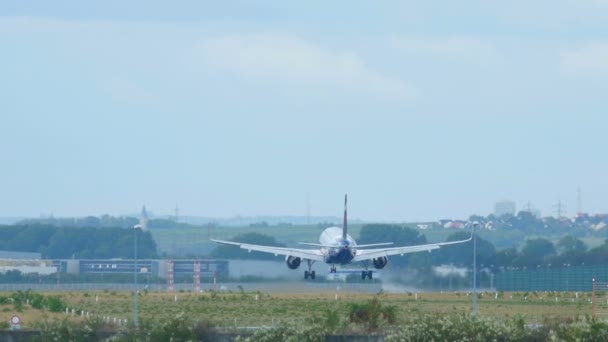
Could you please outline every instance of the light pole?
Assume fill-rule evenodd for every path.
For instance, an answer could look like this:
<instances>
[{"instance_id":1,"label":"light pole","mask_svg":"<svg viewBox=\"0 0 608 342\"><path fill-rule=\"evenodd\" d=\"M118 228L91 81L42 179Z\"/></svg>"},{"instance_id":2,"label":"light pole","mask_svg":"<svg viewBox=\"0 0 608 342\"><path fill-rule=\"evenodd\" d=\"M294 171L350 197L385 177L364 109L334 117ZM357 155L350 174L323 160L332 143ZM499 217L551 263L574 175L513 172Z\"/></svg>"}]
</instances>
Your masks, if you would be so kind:
<instances>
[{"instance_id":1,"label":"light pole","mask_svg":"<svg viewBox=\"0 0 608 342\"><path fill-rule=\"evenodd\" d=\"M138 327L138 287L137 278L138 274L137 257L137 239L138 231L143 227L138 224L133 227L134 229L134 286L134 316L133 321L135 327Z\"/></svg>"},{"instance_id":2,"label":"light pole","mask_svg":"<svg viewBox=\"0 0 608 342\"><path fill-rule=\"evenodd\" d=\"M473 315L477 315L477 294L476 273L477 273L476 266L476 231L479 224L476 220L473 224Z\"/></svg>"}]
</instances>

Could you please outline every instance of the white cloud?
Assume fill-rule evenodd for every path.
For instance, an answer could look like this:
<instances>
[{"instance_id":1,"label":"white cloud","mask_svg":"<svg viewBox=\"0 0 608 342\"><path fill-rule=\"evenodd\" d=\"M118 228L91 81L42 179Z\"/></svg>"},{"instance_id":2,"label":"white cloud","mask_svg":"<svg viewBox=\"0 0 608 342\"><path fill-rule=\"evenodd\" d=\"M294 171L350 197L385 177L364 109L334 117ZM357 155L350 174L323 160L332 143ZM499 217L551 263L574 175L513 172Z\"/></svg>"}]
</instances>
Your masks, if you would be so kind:
<instances>
[{"instance_id":1,"label":"white cloud","mask_svg":"<svg viewBox=\"0 0 608 342\"><path fill-rule=\"evenodd\" d=\"M349 91L370 93L374 95L393 97L412 97L417 95L416 89L400 80L386 76L368 67L360 56L353 52L334 52L294 36L286 34L266 33L252 34L228 35L204 39L197 47L197 57L202 61L204 65L213 69L232 73L248 79L267 81L279 81L302 84L307 86L314 85L329 85Z\"/></svg>"},{"instance_id":2,"label":"white cloud","mask_svg":"<svg viewBox=\"0 0 608 342\"><path fill-rule=\"evenodd\" d=\"M566 74L576 76L608 76L608 42L597 42L588 43L575 48L570 48L562 50L560 54L560 70Z\"/></svg>"},{"instance_id":3,"label":"white cloud","mask_svg":"<svg viewBox=\"0 0 608 342\"><path fill-rule=\"evenodd\" d=\"M496 47L478 38L465 36L452 36L450 37L392 37L389 42L390 46L397 50L409 55L422 55L448 59L453 59L465 62L484 65L499 62L503 59L501 54Z\"/></svg>"},{"instance_id":4,"label":"white cloud","mask_svg":"<svg viewBox=\"0 0 608 342\"><path fill-rule=\"evenodd\" d=\"M128 22L67 20L32 17L9 17L0 19L0 33L16 34L50 41L55 58L76 63L90 72L91 77L96 78L103 90L117 100L133 104L147 104L156 96L150 95L155 86L143 88L142 74L147 79L177 78L192 79L190 64L222 77L231 75L249 80L261 87L269 85L264 82L279 82L280 86L294 93L311 91L318 92L336 91L345 92L349 95L394 100L409 99L419 95L416 88L396 77L384 74L367 65L365 60L354 50L339 51L324 47L291 34L270 32L252 33L223 33L206 25ZM206 77L197 80L207 82ZM117 78L107 75L122 75Z\"/></svg>"}]
</instances>

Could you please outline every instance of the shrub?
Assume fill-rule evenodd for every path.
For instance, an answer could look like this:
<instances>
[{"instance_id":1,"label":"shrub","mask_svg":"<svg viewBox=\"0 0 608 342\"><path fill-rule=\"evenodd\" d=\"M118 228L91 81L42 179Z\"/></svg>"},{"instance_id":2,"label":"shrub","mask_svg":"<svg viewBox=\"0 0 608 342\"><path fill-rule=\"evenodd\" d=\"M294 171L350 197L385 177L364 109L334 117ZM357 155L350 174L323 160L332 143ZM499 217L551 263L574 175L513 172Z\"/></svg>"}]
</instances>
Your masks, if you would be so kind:
<instances>
[{"instance_id":1,"label":"shrub","mask_svg":"<svg viewBox=\"0 0 608 342\"><path fill-rule=\"evenodd\" d=\"M92 341L97 340L96 331L99 329L100 321L96 320L89 320L79 323L70 322L66 320L60 321L49 321L39 322L35 327L41 331L40 335L34 336L28 340L34 342L41 341L39 342L54 341Z\"/></svg>"},{"instance_id":2,"label":"shrub","mask_svg":"<svg viewBox=\"0 0 608 342\"><path fill-rule=\"evenodd\" d=\"M386 341L478 341L506 340L503 338L515 335L513 332L509 331L505 325L499 324L491 320L485 320L472 316L463 314L446 316L425 314L414 317L405 325L392 331L387 334Z\"/></svg>"},{"instance_id":3,"label":"shrub","mask_svg":"<svg viewBox=\"0 0 608 342\"><path fill-rule=\"evenodd\" d=\"M35 293L32 293L29 297L28 299L30 303L30 304L33 308L40 309L40 311L43 307L45 299L43 295Z\"/></svg>"},{"instance_id":4,"label":"shrub","mask_svg":"<svg viewBox=\"0 0 608 342\"><path fill-rule=\"evenodd\" d=\"M235 341L240 342L321 342L326 340L325 336L326 334L322 328L316 325L312 325L304 327L300 327L288 326L286 325L270 329L259 329L251 337L243 337L239 336Z\"/></svg>"},{"instance_id":5,"label":"shrub","mask_svg":"<svg viewBox=\"0 0 608 342\"><path fill-rule=\"evenodd\" d=\"M209 321L195 323L187 319L183 312L160 324L153 324L150 322L140 321L139 328L131 326L112 338L112 341L119 342L146 341L208 341L212 339L213 326Z\"/></svg>"},{"instance_id":6,"label":"shrub","mask_svg":"<svg viewBox=\"0 0 608 342\"><path fill-rule=\"evenodd\" d=\"M46 298L46 304L50 312L61 312L65 310L66 306L66 305L59 297L53 296L51 296Z\"/></svg>"},{"instance_id":7,"label":"shrub","mask_svg":"<svg viewBox=\"0 0 608 342\"><path fill-rule=\"evenodd\" d=\"M325 328L326 328L328 332L335 332L341 322L340 317L338 310L336 310L326 309L323 321L325 322Z\"/></svg>"},{"instance_id":8,"label":"shrub","mask_svg":"<svg viewBox=\"0 0 608 342\"><path fill-rule=\"evenodd\" d=\"M397 307L390 305L384 305L376 297L364 304L354 303L349 304L349 319L351 323L362 324L366 326L368 332L374 331L378 329L381 322L384 321L389 324L395 323L397 311Z\"/></svg>"},{"instance_id":9,"label":"shrub","mask_svg":"<svg viewBox=\"0 0 608 342\"><path fill-rule=\"evenodd\" d=\"M196 341L197 338L194 332L192 323L184 317L184 313L180 313L175 317L159 325L150 332L150 341Z\"/></svg>"},{"instance_id":10,"label":"shrub","mask_svg":"<svg viewBox=\"0 0 608 342\"><path fill-rule=\"evenodd\" d=\"M604 322L588 316L577 320L568 325L561 325L557 330L557 337L566 341L608 341L608 324Z\"/></svg>"}]
</instances>

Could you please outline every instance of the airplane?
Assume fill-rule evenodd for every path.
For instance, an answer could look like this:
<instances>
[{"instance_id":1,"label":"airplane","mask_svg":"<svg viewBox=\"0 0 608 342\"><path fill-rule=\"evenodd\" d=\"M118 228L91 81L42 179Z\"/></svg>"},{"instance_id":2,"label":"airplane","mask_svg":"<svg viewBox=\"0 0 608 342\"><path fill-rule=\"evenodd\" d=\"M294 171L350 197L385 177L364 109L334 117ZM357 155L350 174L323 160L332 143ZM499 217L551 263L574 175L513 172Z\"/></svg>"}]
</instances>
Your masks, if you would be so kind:
<instances>
[{"instance_id":1,"label":"airplane","mask_svg":"<svg viewBox=\"0 0 608 342\"><path fill-rule=\"evenodd\" d=\"M303 260L306 260L308 268L304 273L304 278L315 280L316 274L311 265L318 261L331 265L330 273L337 273L336 265L345 265L359 262L363 263L365 270L361 270L361 279L367 278L372 279L372 271L368 269L370 260L375 269L383 269L388 263L388 256L405 254L438 249L443 246L464 243L472 240L472 236L465 240L409 246L384 248L368 248L391 245L391 242L357 245L355 241L347 232L347 195L344 196L344 214L342 228L336 227L328 227L321 233L318 244L300 242L299 244L317 247L317 249L303 249L266 246L212 239L211 241L221 244L237 246L250 252L256 251L285 256L287 266L291 269L297 269Z\"/></svg>"}]
</instances>

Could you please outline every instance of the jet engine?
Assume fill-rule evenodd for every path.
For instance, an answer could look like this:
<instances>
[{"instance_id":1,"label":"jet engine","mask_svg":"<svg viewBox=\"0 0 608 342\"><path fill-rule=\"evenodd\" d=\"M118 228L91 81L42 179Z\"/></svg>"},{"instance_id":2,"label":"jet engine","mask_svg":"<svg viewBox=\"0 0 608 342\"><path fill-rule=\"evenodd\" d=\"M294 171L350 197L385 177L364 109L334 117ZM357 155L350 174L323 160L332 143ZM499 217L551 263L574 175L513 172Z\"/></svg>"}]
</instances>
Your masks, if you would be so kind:
<instances>
[{"instance_id":1,"label":"jet engine","mask_svg":"<svg viewBox=\"0 0 608 342\"><path fill-rule=\"evenodd\" d=\"M373 264L376 269L380 269L384 268L387 264L388 262L388 258L386 257L379 257L373 259Z\"/></svg>"},{"instance_id":2,"label":"jet engine","mask_svg":"<svg viewBox=\"0 0 608 342\"><path fill-rule=\"evenodd\" d=\"M287 266L291 269L296 269L300 266L301 262L301 258L297 257L290 256L286 258L286 260Z\"/></svg>"}]
</instances>

